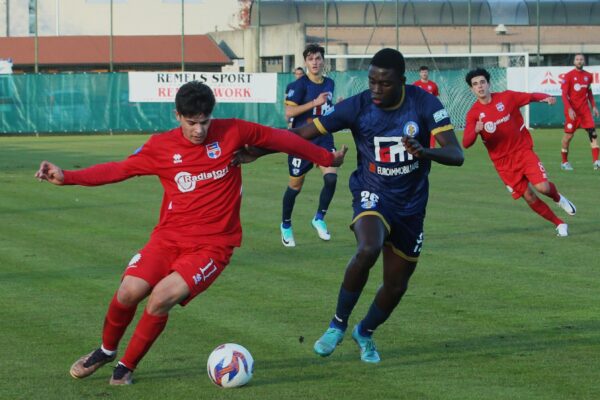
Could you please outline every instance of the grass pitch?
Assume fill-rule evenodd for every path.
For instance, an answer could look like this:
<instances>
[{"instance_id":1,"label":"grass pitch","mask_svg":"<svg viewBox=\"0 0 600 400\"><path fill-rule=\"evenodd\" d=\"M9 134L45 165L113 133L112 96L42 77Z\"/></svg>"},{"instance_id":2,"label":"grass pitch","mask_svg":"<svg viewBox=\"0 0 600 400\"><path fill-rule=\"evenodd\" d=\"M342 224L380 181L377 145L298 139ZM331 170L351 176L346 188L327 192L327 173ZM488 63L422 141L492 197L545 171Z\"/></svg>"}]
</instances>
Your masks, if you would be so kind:
<instances>
[{"instance_id":1,"label":"grass pitch","mask_svg":"<svg viewBox=\"0 0 600 400\"><path fill-rule=\"evenodd\" d=\"M32 176L43 158L69 169L124 158L146 140L145 136L44 137L0 138L0 287L1 399L342 399L591 399L599 397L600 306L598 300L598 240L600 171L592 171L587 136L579 131L572 145L571 158L575 172L560 172L560 131L542 129L533 133L537 151L558 188L579 207L576 217L568 217L552 203L552 208L569 223L570 238L556 238L553 226L533 213L522 200L514 202L495 173L481 142L466 152L466 164L460 168L433 165L424 250L405 299L375 337L383 360L378 366L361 363L357 349L349 336L330 358L320 358L312 352L312 345L325 328L332 314L346 262L353 254L355 241L347 227L352 215L347 180L356 162L352 146L340 175L338 190L327 218L333 239L328 243L320 241L310 226L322 181L319 172L310 172L293 216L297 248L285 249L279 241L280 201L288 179L284 155L272 155L245 167L243 213L244 243L216 284L185 308L175 308L165 331L137 369L133 387L109 387L110 366L82 381L72 379L67 372L74 359L98 346L104 314L125 265L144 243L157 220L162 191L156 177L145 177L99 188L57 187L36 182ZM223 342L237 342L250 349L255 359L255 375L249 387L225 391L210 384L204 365L212 349ZM350 322L352 326L363 317L381 280L381 264L377 264ZM337 145L352 142L349 134L336 134Z\"/></svg>"}]
</instances>

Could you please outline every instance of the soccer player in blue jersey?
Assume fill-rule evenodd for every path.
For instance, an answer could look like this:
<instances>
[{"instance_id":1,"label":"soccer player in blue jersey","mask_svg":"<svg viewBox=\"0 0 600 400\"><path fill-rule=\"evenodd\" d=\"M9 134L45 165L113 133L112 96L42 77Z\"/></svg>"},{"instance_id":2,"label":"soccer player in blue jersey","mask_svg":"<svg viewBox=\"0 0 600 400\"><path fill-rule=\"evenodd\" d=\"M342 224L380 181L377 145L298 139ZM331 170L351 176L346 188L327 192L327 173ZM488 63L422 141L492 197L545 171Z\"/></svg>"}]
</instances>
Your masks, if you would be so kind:
<instances>
[{"instance_id":1,"label":"soccer player in blue jersey","mask_svg":"<svg viewBox=\"0 0 600 400\"><path fill-rule=\"evenodd\" d=\"M383 284L379 289L366 315L353 329L352 337L358 344L363 362L376 363L380 361L372 336L376 328L386 321L407 290L409 280L416 267L423 243L423 227L428 196L428 175L432 161L447 165L460 166L464 160L462 150L456 138L447 112L436 97L411 85L406 85L404 58L400 52L388 48L377 52L370 63L368 74L369 89L337 104L325 115L316 118L309 124L293 131L306 138L312 138L325 133L347 129L351 130L357 149L357 169L351 174L350 187L353 197L354 218L351 225L357 241L357 249L347 266L338 297L336 310L327 330L315 343L313 351L322 356L329 356L344 337L350 315L360 296L369 276L369 271L383 252ZM246 163L262 153L248 148L238 159ZM440 147L429 149L430 135L434 135Z\"/></svg>"},{"instance_id":2,"label":"soccer player in blue jersey","mask_svg":"<svg viewBox=\"0 0 600 400\"><path fill-rule=\"evenodd\" d=\"M357 241L357 249L347 266L338 297L336 310L327 330L315 343L313 351L322 356L329 356L344 337L350 315L368 279L369 273L379 256L383 252L383 284L379 289L366 315L353 329L352 337L359 347L362 361L372 363L381 361L372 337L376 328L387 320L407 289L409 280L416 267L423 242L423 227L428 196L428 175L432 161L447 165L461 166L464 160L462 150L456 138L447 111L436 97L411 85L406 85L404 58L400 52L387 48L376 53L370 64L368 73L369 89L335 105L334 109L325 115L314 120L311 125L301 128L298 133L307 138L328 132L350 129L354 138L358 155L357 169L351 174L350 187L353 197L354 218L351 225ZM434 135L440 147L430 149L430 135Z\"/></svg>"},{"instance_id":3,"label":"soccer player in blue jersey","mask_svg":"<svg viewBox=\"0 0 600 400\"><path fill-rule=\"evenodd\" d=\"M304 69L301 67L297 67L294 71L294 75L296 80L300 79L301 78L306 75L305 74ZM288 94L292 88L294 84L294 82L290 82L286 87L285 92L285 98L287 98ZM288 124L288 128L292 128L293 126L293 122L294 118L293 117L289 117L288 119L287 117Z\"/></svg>"},{"instance_id":4,"label":"soccer player in blue jersey","mask_svg":"<svg viewBox=\"0 0 600 400\"><path fill-rule=\"evenodd\" d=\"M286 89L285 114L287 119L293 118L292 127L299 127L311 123L313 119L327 112L333 105L334 80L323 76L324 58L324 48L316 44L310 44L305 49L303 53L306 69L306 74L295 81ZM283 197L282 222L280 226L282 244L287 247L294 247L295 243L291 219L295 201L302 188L306 174L312 169L314 163L292 156L288 156L288 163L290 178ZM320 194L318 207L311 224L316 230L319 237L323 240L330 241L330 235L324 220L325 216L334 194L337 180L337 169L333 167L327 167L319 166L323 175L324 185ZM331 151L335 150L332 134L320 135L311 141L316 144Z\"/></svg>"}]
</instances>

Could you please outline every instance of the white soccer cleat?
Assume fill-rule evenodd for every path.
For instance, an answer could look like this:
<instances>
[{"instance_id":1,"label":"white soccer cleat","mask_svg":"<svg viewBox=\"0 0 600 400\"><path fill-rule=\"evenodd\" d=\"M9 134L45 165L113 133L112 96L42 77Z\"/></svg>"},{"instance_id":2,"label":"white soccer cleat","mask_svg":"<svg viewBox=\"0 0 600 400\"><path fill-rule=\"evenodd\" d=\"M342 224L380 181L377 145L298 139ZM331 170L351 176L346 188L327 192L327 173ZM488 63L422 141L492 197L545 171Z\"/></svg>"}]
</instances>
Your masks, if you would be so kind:
<instances>
[{"instance_id":1,"label":"white soccer cleat","mask_svg":"<svg viewBox=\"0 0 600 400\"><path fill-rule=\"evenodd\" d=\"M600 168L600 160L596 160L593 164L593 169L595 170L599 170Z\"/></svg>"},{"instance_id":2,"label":"white soccer cleat","mask_svg":"<svg viewBox=\"0 0 600 400\"><path fill-rule=\"evenodd\" d=\"M560 198L558 202L556 202L557 205L564 210L567 214L572 216L576 214L576 208L574 204L572 203L565 197L561 194L559 194Z\"/></svg>"},{"instance_id":3,"label":"white soccer cleat","mask_svg":"<svg viewBox=\"0 0 600 400\"><path fill-rule=\"evenodd\" d=\"M284 228L283 225L280 225L281 236L281 240L284 246L287 247L295 247L295 242L292 228L291 226L288 228Z\"/></svg>"},{"instance_id":4,"label":"white soccer cleat","mask_svg":"<svg viewBox=\"0 0 600 400\"><path fill-rule=\"evenodd\" d=\"M564 223L557 225L556 230L558 238L559 237L567 237L568 235L568 225Z\"/></svg>"},{"instance_id":5,"label":"white soccer cleat","mask_svg":"<svg viewBox=\"0 0 600 400\"><path fill-rule=\"evenodd\" d=\"M561 170L569 171L573 171L573 168L569 162L563 162L565 163L561 163Z\"/></svg>"},{"instance_id":6,"label":"white soccer cleat","mask_svg":"<svg viewBox=\"0 0 600 400\"><path fill-rule=\"evenodd\" d=\"M311 222L313 227L315 228L318 234L319 238L325 241L329 241L331 237L331 236L324 221L322 220L318 220L313 218Z\"/></svg>"}]
</instances>

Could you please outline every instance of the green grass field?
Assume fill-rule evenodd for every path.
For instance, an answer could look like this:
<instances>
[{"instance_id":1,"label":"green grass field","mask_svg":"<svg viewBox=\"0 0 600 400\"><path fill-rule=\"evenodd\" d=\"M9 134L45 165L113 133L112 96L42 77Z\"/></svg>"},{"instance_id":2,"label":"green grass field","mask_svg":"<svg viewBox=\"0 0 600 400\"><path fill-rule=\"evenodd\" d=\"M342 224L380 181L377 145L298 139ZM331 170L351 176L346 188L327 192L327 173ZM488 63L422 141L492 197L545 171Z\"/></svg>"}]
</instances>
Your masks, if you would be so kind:
<instances>
[{"instance_id":1,"label":"green grass field","mask_svg":"<svg viewBox=\"0 0 600 400\"><path fill-rule=\"evenodd\" d=\"M592 171L587 135L579 131L572 145L571 159L576 171L569 173L559 171L560 130L536 130L533 134L537 151L558 189L578 206L577 217L568 217L552 203L552 208L569 223L571 237L556 238L553 226L530 211L523 200L514 202L496 175L480 141L467 152L465 166L458 168L433 165L425 245L412 285L400 306L375 336L383 360L378 366L360 362L357 348L349 336L330 358L318 358L311 349L332 316L344 268L354 250L354 237L348 227L351 211L347 179L355 164L355 152L351 146L328 218L332 241L320 242L310 225L321 184L320 173L312 172L298 201L294 217L297 248L285 249L279 239L280 200L288 178L284 155L272 155L245 167L243 214L244 243L215 285L185 308L174 308L167 328L135 372L136 383L130 387L109 387L111 368L105 367L86 380L76 381L67 372L74 359L98 346L104 314L125 265L145 242L157 219L162 190L155 177L145 177L99 188L55 187L32 179L40 160L48 159L67 169L124 158L147 139L143 136L96 136L0 138L0 374L0 399L544 399L599 399L600 311L598 296L599 171ZM227 391L214 386L206 376L205 363L212 349L225 341L244 344L255 357L255 375L249 387ZM377 263L350 324L360 321L381 281L381 265ZM337 145L351 141L348 134L337 134Z\"/></svg>"}]
</instances>

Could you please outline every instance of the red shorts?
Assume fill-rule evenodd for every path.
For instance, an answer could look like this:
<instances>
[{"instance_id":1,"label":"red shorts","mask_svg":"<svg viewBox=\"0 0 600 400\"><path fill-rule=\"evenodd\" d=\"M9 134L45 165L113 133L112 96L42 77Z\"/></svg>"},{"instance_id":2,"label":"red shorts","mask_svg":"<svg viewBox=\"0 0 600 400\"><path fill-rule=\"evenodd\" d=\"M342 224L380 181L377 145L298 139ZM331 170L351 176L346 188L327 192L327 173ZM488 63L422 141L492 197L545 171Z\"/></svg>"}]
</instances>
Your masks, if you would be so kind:
<instances>
[{"instance_id":1,"label":"red shorts","mask_svg":"<svg viewBox=\"0 0 600 400\"><path fill-rule=\"evenodd\" d=\"M499 160L494 161L495 167L501 179L504 183L514 199L520 198L526 191L529 183L535 185L544 182L548 180L545 168L533 150L527 150L515 154L509 157L505 157Z\"/></svg>"},{"instance_id":2,"label":"red shorts","mask_svg":"<svg viewBox=\"0 0 600 400\"><path fill-rule=\"evenodd\" d=\"M190 295L180 305L186 304L210 286L227 266L232 255L234 247L209 245L182 246L172 242L153 237L140 252L133 256L122 276L134 276L142 279L149 283L151 287L155 286L164 278L174 271L178 272L186 282L190 290Z\"/></svg>"},{"instance_id":3,"label":"red shorts","mask_svg":"<svg viewBox=\"0 0 600 400\"><path fill-rule=\"evenodd\" d=\"M595 124L590 110L587 106L585 109L579 110L575 110L576 116L575 120L572 120L569 116L567 112L565 115L564 133L572 134L579 128L587 129L594 128Z\"/></svg>"}]
</instances>

